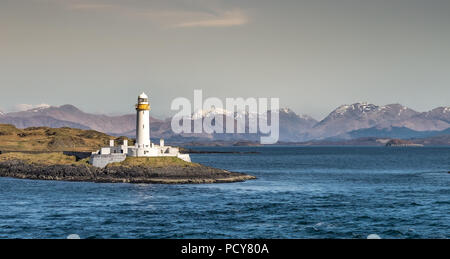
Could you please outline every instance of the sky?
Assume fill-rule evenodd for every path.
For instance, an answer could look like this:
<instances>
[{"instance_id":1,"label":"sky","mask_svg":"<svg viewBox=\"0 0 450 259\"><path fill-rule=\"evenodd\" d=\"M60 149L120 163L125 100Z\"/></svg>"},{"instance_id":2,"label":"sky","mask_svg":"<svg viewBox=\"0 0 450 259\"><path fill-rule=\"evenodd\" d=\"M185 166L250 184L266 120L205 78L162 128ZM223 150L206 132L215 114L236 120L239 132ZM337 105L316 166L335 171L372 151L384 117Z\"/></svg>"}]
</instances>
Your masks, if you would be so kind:
<instances>
[{"instance_id":1,"label":"sky","mask_svg":"<svg viewBox=\"0 0 450 259\"><path fill-rule=\"evenodd\" d=\"M444 0L169 0L0 0L0 110L6 111L19 110L45 104L55 105L72 104L87 112L114 114L133 113L137 95L144 91L149 95L154 117L164 117L174 113L170 108L171 101L178 96L193 99L193 89L202 89L204 97L232 98L237 97L280 97L280 106L321 119L338 106L363 101L380 105L400 103L418 111L426 111L439 106L450 106L450 1Z\"/></svg>"}]
</instances>

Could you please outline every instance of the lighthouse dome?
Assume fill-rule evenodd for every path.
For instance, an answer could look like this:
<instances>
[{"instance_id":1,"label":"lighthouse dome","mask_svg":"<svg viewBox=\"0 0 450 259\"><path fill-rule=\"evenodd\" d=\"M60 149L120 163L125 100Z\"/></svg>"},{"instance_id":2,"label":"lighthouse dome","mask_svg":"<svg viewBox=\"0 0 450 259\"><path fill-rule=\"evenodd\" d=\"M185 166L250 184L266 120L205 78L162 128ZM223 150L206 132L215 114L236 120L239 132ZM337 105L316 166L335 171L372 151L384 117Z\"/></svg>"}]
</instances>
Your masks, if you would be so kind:
<instances>
[{"instance_id":1,"label":"lighthouse dome","mask_svg":"<svg viewBox=\"0 0 450 259\"><path fill-rule=\"evenodd\" d=\"M139 96L138 98L148 98L148 97L144 92L140 95Z\"/></svg>"},{"instance_id":2,"label":"lighthouse dome","mask_svg":"<svg viewBox=\"0 0 450 259\"><path fill-rule=\"evenodd\" d=\"M148 104L148 96L144 93L142 93L142 94L138 96L138 102L139 104L143 103L144 104Z\"/></svg>"}]
</instances>

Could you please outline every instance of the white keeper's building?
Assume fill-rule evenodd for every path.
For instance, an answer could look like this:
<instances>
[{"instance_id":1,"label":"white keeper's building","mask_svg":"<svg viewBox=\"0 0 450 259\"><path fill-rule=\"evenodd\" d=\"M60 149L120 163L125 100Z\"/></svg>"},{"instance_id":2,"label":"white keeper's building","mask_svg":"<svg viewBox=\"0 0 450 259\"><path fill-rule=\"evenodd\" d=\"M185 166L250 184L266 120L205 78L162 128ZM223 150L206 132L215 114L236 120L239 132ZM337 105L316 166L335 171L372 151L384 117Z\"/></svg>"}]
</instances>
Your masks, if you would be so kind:
<instances>
[{"instance_id":1,"label":"white keeper's building","mask_svg":"<svg viewBox=\"0 0 450 259\"><path fill-rule=\"evenodd\" d=\"M90 159L90 163L94 166L99 167L105 167L108 163L119 162L125 160L127 156L138 157L164 157L162 156L177 157L187 162L191 162L189 154L180 154L178 147L165 146L164 139L160 139L159 145L150 142L150 114L149 116L150 107L148 97L145 93L138 96L138 101L136 105L137 118L136 119L136 140L134 146L128 146L128 141L124 140L122 144L115 147L114 140L110 140L110 147L103 147L96 152L93 152Z\"/></svg>"}]
</instances>

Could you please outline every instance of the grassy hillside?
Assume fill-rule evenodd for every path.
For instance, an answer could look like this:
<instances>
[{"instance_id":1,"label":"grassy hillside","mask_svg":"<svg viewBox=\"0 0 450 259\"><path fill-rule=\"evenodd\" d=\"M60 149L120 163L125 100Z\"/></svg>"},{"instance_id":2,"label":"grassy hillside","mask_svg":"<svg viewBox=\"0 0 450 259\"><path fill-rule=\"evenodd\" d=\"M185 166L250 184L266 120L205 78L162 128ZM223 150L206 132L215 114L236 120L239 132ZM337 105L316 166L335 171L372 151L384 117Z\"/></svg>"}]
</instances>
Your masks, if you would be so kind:
<instances>
[{"instance_id":1,"label":"grassy hillside","mask_svg":"<svg viewBox=\"0 0 450 259\"><path fill-rule=\"evenodd\" d=\"M13 152L9 153L0 154L0 163L11 160L18 160L32 164L45 165L87 165L89 159L85 159L77 161L76 160L75 156L69 156L65 155L61 152L37 153L32 154L28 153Z\"/></svg>"},{"instance_id":2,"label":"grassy hillside","mask_svg":"<svg viewBox=\"0 0 450 259\"><path fill-rule=\"evenodd\" d=\"M124 137L113 137L103 133L92 130L85 130L69 128L60 128L34 127L23 129L18 129L12 125L0 124L0 151L83 151L94 151L100 148L100 147L109 145L109 140L114 138L117 142L126 138ZM128 145L132 145L131 139Z\"/></svg>"}]
</instances>

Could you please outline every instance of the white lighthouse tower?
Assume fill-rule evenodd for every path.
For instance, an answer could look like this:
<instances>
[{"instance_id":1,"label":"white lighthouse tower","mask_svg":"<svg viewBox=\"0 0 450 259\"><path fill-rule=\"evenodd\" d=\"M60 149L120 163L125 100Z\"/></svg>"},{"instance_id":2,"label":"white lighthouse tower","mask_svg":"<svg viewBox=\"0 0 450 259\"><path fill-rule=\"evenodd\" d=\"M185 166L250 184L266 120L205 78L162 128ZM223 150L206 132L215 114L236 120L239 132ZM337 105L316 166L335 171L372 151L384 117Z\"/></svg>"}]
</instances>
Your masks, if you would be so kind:
<instances>
[{"instance_id":1,"label":"white lighthouse tower","mask_svg":"<svg viewBox=\"0 0 450 259\"><path fill-rule=\"evenodd\" d=\"M128 141L124 140L122 144L117 146L114 145L114 140L110 140L110 147L103 147L99 150L92 153L90 160L90 164L97 167L104 167L111 163L123 162L127 156L132 157L176 157L187 162L191 162L189 154L184 154L180 153L179 148L165 145L164 139L160 139L159 145L150 142L150 118L149 114L150 108L148 97L145 93L138 96L138 101L135 106L137 115L136 120L136 140L134 146L128 146Z\"/></svg>"},{"instance_id":2,"label":"white lighthouse tower","mask_svg":"<svg viewBox=\"0 0 450 259\"><path fill-rule=\"evenodd\" d=\"M148 97L145 93L138 96L138 102L136 105L137 118L136 119L136 144L138 148L149 148L151 143L150 142L150 126L149 115L150 107Z\"/></svg>"}]
</instances>

